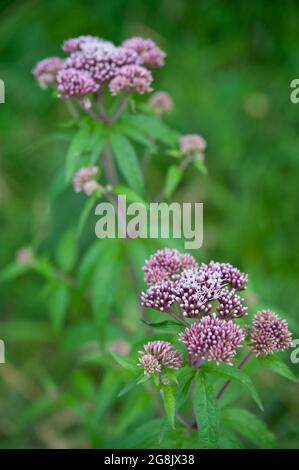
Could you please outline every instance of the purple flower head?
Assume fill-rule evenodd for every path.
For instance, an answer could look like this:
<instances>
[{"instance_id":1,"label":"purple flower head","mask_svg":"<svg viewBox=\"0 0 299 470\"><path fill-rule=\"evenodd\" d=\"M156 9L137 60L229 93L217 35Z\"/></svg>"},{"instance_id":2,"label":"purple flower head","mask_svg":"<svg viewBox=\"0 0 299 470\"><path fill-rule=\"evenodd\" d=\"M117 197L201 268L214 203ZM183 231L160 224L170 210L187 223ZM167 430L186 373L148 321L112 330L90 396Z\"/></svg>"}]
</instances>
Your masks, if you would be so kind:
<instances>
[{"instance_id":1,"label":"purple flower head","mask_svg":"<svg viewBox=\"0 0 299 470\"><path fill-rule=\"evenodd\" d=\"M244 299L236 294L236 290L234 289L230 290L226 288L223 288L220 295L219 300L220 304L217 308L218 314L219 312L220 317L227 319L232 319L242 317L247 315L247 307L243 306Z\"/></svg>"},{"instance_id":2,"label":"purple flower head","mask_svg":"<svg viewBox=\"0 0 299 470\"><path fill-rule=\"evenodd\" d=\"M147 93L151 91L151 85L153 78L151 74L145 67L138 65L133 64L124 66L118 69L115 77L111 81L109 85L110 90L112 95L115 95L121 92L125 92L134 91L141 94Z\"/></svg>"},{"instance_id":3,"label":"purple flower head","mask_svg":"<svg viewBox=\"0 0 299 470\"><path fill-rule=\"evenodd\" d=\"M177 369L181 367L182 363L182 354L169 343L170 342L163 341L153 341L144 345L144 350L139 352L141 355L138 365L143 366L144 368L144 373L149 375L155 372L160 372L163 368L172 369Z\"/></svg>"},{"instance_id":4,"label":"purple flower head","mask_svg":"<svg viewBox=\"0 0 299 470\"><path fill-rule=\"evenodd\" d=\"M112 43L108 41L106 41L96 36L88 35L83 35L75 38L71 38L65 41L64 42L62 48L64 52L68 53L72 53L79 50L86 44L108 44L112 45Z\"/></svg>"},{"instance_id":5,"label":"purple flower head","mask_svg":"<svg viewBox=\"0 0 299 470\"><path fill-rule=\"evenodd\" d=\"M183 314L188 317L195 317L201 314L208 314L212 308L211 301L218 299L222 290L221 276L216 272L208 274L202 274L198 268L193 268L191 269L187 269L175 277L174 289L175 299L182 310Z\"/></svg>"},{"instance_id":6,"label":"purple flower head","mask_svg":"<svg viewBox=\"0 0 299 470\"><path fill-rule=\"evenodd\" d=\"M175 300L173 293L173 283L168 280L162 280L153 285L150 286L146 292L142 292L141 297L141 305L148 308L152 308L163 312L167 312Z\"/></svg>"},{"instance_id":7,"label":"purple flower head","mask_svg":"<svg viewBox=\"0 0 299 470\"><path fill-rule=\"evenodd\" d=\"M180 149L184 155L194 154L192 153L200 154L204 152L207 146L207 143L204 138L197 134L189 134L182 136L180 139Z\"/></svg>"},{"instance_id":8,"label":"purple flower head","mask_svg":"<svg viewBox=\"0 0 299 470\"><path fill-rule=\"evenodd\" d=\"M63 99L67 99L73 97L77 98L81 98L90 93L94 93L99 89L99 85L96 83L88 72L81 70L81 71L74 68L64 68L58 72L57 77L59 96L59 98Z\"/></svg>"},{"instance_id":9,"label":"purple flower head","mask_svg":"<svg viewBox=\"0 0 299 470\"><path fill-rule=\"evenodd\" d=\"M83 167L77 171L73 179L73 186L75 192L79 192L83 191L86 195L90 196L99 186L95 178L98 172L98 167L95 166L91 167Z\"/></svg>"},{"instance_id":10,"label":"purple flower head","mask_svg":"<svg viewBox=\"0 0 299 470\"><path fill-rule=\"evenodd\" d=\"M288 328L288 323L273 312L269 310L264 310L257 312L253 319L253 325L250 330L251 343L257 356L264 356L272 353L275 351L282 351L288 349L292 343L292 335Z\"/></svg>"},{"instance_id":11,"label":"purple flower head","mask_svg":"<svg viewBox=\"0 0 299 470\"><path fill-rule=\"evenodd\" d=\"M157 46L153 40L140 37L133 37L126 40L121 44L125 47L134 50L138 55L140 61L144 66L153 67L160 67L164 65L165 61L166 53Z\"/></svg>"},{"instance_id":12,"label":"purple flower head","mask_svg":"<svg viewBox=\"0 0 299 470\"><path fill-rule=\"evenodd\" d=\"M123 47L117 47L110 43L104 42L87 42L82 45L80 50L72 53L68 59L66 59L65 66L68 68L73 68L86 71L91 75L96 83L100 84L115 77L117 75L120 68L126 65L136 64L138 61L137 53L132 50L127 49Z\"/></svg>"},{"instance_id":13,"label":"purple flower head","mask_svg":"<svg viewBox=\"0 0 299 470\"><path fill-rule=\"evenodd\" d=\"M200 272L205 273L220 272L223 282L228 284L232 287L239 291L240 290L245 290L248 279L248 275L246 273L242 273L240 270L228 263L221 263L212 261L208 264L202 263L200 266Z\"/></svg>"},{"instance_id":14,"label":"purple flower head","mask_svg":"<svg viewBox=\"0 0 299 470\"><path fill-rule=\"evenodd\" d=\"M183 254L175 249L165 248L157 251L146 262L143 268L144 274L144 279L146 283L150 284L154 284L159 281L168 279L177 274L184 269L192 268L197 266L197 263L193 256L189 254Z\"/></svg>"},{"instance_id":15,"label":"purple flower head","mask_svg":"<svg viewBox=\"0 0 299 470\"><path fill-rule=\"evenodd\" d=\"M198 361L207 359L208 361L213 360L218 363L225 362L231 365L233 357L236 355L237 349L241 347L245 336L243 330L231 320L220 320L214 312L213 314L203 317L198 323L194 323L180 334L180 341L185 344L192 364Z\"/></svg>"},{"instance_id":16,"label":"purple flower head","mask_svg":"<svg viewBox=\"0 0 299 470\"><path fill-rule=\"evenodd\" d=\"M159 116L160 116L166 112L171 111L173 108L173 102L171 96L166 92L161 91L157 91L150 97L149 102L150 106L154 107L155 113Z\"/></svg>"},{"instance_id":17,"label":"purple flower head","mask_svg":"<svg viewBox=\"0 0 299 470\"><path fill-rule=\"evenodd\" d=\"M32 72L38 81L40 87L44 89L51 85L56 84L56 78L58 71L62 69L64 62L64 60L58 57L49 57L37 63L35 67Z\"/></svg>"}]
</instances>

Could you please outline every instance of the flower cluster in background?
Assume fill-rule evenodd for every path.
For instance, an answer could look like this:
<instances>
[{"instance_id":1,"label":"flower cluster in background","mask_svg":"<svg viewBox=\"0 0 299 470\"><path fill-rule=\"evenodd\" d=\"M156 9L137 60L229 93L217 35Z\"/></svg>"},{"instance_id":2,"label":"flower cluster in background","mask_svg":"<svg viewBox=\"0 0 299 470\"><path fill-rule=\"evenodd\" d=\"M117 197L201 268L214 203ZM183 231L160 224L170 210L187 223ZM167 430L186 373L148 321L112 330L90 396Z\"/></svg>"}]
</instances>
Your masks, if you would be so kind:
<instances>
[{"instance_id":1,"label":"flower cluster in background","mask_svg":"<svg viewBox=\"0 0 299 470\"><path fill-rule=\"evenodd\" d=\"M99 92L106 83L112 95L123 92L127 93L134 92L141 94L150 92L153 79L150 69L163 66L166 54L152 40L139 37L134 37L126 40L119 46L96 36L86 35L66 40L61 47L68 56L64 59L57 57L47 58L37 64L33 72L42 88L57 84L59 99L75 98L80 100L89 94Z\"/></svg>"},{"instance_id":2,"label":"flower cluster in background","mask_svg":"<svg viewBox=\"0 0 299 470\"><path fill-rule=\"evenodd\" d=\"M244 304L245 300L240 293L246 289L248 276L237 268L228 263L211 262L198 264L194 257L188 254L182 254L177 249L160 249L146 261L143 269L145 281L149 286L147 290L141 294L141 303L143 307L150 308L166 313L185 325L185 330L176 338L186 346L190 366L197 367L205 360L213 360L218 364L222 362L232 365L232 361L238 350L246 345L246 335L248 331L248 343L257 356L262 356L291 347L292 337L288 329L288 324L271 311L261 311L255 315L251 326L243 327L235 322L247 315L247 308ZM160 357L155 348L149 352L149 348L145 347L138 364L143 366L145 374L161 372L162 368L172 368L166 360L163 364Z\"/></svg>"}]
</instances>

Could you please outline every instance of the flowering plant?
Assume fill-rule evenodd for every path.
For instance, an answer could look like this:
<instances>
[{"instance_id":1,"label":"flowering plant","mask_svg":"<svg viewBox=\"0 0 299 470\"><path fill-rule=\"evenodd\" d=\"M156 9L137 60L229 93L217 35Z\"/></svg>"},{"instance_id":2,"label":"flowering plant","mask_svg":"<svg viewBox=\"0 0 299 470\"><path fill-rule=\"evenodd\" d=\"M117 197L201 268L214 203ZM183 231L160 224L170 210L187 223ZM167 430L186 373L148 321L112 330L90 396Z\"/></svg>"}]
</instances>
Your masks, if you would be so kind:
<instances>
[{"instance_id":1,"label":"flowering plant","mask_svg":"<svg viewBox=\"0 0 299 470\"><path fill-rule=\"evenodd\" d=\"M51 189L52 206L69 192L76 203L78 223L64 226L65 230L48 257L36 246L20 249L16 255L16 261L1 273L0 281L10 280L30 270L39 273L45 281L42 296L49 315L49 325L45 333L52 337L59 349L62 337L69 350L61 352L68 369L75 357L77 375L71 377L78 387L78 395L68 389L62 394L53 394L52 382L43 375L41 380L48 392L46 404L42 392L33 413L69 408L80 417L91 446L100 446L105 438L97 429L107 414L110 435L107 446L117 445L117 435L135 425L144 409L148 421L135 429L125 446L218 447L239 447L238 431L257 445L268 446L273 444L273 436L259 420L248 412L230 407L219 408L225 401L221 399L232 380L244 386L261 409L261 402L250 378L241 370L249 358L256 356L262 364L295 381L290 370L271 353L287 349L292 341L286 322L269 310L261 310L246 324L247 307L245 294L247 275L227 263L212 262L199 264L194 257L175 248L165 248L165 241L158 239L155 244L148 240L94 240L86 234L96 202L103 199L115 204L116 196L123 193L130 202L144 202L153 197L156 201L169 200L183 180L185 171L190 167L202 176L207 172L205 162L206 140L198 134L182 135L163 121L174 105L171 96L163 91L153 92L154 70L164 65L166 54L152 40L136 37L126 40L119 46L95 36L81 36L65 41L62 47L66 57L48 57L37 64L33 73L42 89L52 89L54 97L64 103L72 118L61 125L68 133L69 141L66 156L58 170ZM163 155L166 166L166 177L161 186L147 187L147 172L158 163L156 157ZM126 296L127 288L134 290L137 296L143 287L141 264L149 257L144 267L144 278L147 288L141 295L140 310L146 331L137 328L139 313ZM116 418L112 404L130 391L133 398L121 405L120 418ZM162 318L155 322L150 322L149 308ZM236 368L237 356L243 352L242 348L249 348ZM128 358L131 348L140 354L133 361ZM221 381L217 395L213 379ZM167 418L161 417L161 398ZM135 389L138 384L143 384L145 393ZM99 367L101 371L100 386L98 374Z\"/></svg>"}]
</instances>

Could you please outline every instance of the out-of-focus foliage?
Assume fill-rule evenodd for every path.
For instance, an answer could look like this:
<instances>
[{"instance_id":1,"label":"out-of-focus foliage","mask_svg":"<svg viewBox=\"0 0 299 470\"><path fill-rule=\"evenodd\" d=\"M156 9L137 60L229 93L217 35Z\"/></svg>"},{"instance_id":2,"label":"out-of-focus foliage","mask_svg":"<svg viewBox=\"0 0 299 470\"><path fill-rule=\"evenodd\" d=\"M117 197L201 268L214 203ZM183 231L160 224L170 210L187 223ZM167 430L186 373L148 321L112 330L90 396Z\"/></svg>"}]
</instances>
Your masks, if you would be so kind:
<instances>
[{"instance_id":1,"label":"out-of-focus foliage","mask_svg":"<svg viewBox=\"0 0 299 470\"><path fill-rule=\"evenodd\" d=\"M284 2L283 11L279 2L242 1L232 5L223 1L145 0L114 0L98 2L78 0L26 1L1 1L0 21L1 77L6 86L6 103L0 106L0 221L1 225L0 262L2 268L12 260L17 249L31 242L37 250L48 251L54 260L59 258L56 247L65 228L77 223L83 199L66 190L50 207L50 185L66 152L70 136L70 131L58 125L68 117L63 105L52 97L51 91L41 92L30 73L36 62L46 56L60 54L59 44L66 38L83 34L94 34L118 42L131 35L150 36L168 52L167 65L155 74L155 87L169 91L176 105L168 121L184 132L200 132L207 140L207 177L188 172L175 196L176 200L204 202L204 245L196 257L230 262L250 274L252 311L261 306L260 299L290 321L291 328L298 337L297 277L299 261L297 250L299 185L298 134L299 105L290 103L290 82L299 72L297 5L295 1ZM143 340L138 304L129 267L114 285L118 293L115 308L105 325L94 326L92 312L74 297L70 301L71 307L64 313L63 306L68 293L55 289L49 295L38 276L32 273L1 285L0 337L6 344L6 365L0 365L0 442L2 447L37 447L134 446L134 429L145 424L143 445L152 445L151 434L160 425L155 422L161 404L142 386L117 399L118 393L131 378L130 372L120 368L108 352L98 348L99 335L105 334L108 342L125 337L136 351ZM298 386L268 372L260 373L255 362L247 366L260 392L265 409L261 417L277 436L279 447L298 447ZM156 194L163 183L171 159L163 155L156 158L146 180L152 194ZM130 248L139 269L151 250L150 246L132 241ZM91 224L80 246L81 256L94 236ZM89 260L82 268L82 283L88 278ZM246 394L236 405L253 406ZM169 433L169 446L179 445ZM233 386L226 399L232 399L236 391ZM94 255L103 262L101 250ZM293 365L293 372L298 375L298 365ZM125 440L131 434L131 442Z\"/></svg>"}]
</instances>

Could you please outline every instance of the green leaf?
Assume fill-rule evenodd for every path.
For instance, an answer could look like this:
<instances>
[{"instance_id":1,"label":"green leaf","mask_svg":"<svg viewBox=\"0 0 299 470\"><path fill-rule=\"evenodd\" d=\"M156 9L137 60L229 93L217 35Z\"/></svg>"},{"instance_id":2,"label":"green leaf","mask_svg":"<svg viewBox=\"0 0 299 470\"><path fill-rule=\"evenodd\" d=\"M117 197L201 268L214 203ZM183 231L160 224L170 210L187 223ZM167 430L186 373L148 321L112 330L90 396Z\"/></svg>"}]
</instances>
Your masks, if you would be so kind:
<instances>
[{"instance_id":1,"label":"green leaf","mask_svg":"<svg viewBox=\"0 0 299 470\"><path fill-rule=\"evenodd\" d=\"M110 353L114 360L123 368L135 374L139 371L139 369L137 365L131 361L124 357L117 354L113 352Z\"/></svg>"},{"instance_id":2,"label":"green leaf","mask_svg":"<svg viewBox=\"0 0 299 470\"><path fill-rule=\"evenodd\" d=\"M179 159L182 159L183 158L183 154L179 149L175 148L174 149L170 149L166 151L166 155Z\"/></svg>"},{"instance_id":3,"label":"green leaf","mask_svg":"<svg viewBox=\"0 0 299 470\"><path fill-rule=\"evenodd\" d=\"M234 367L226 364L222 364L218 366L211 364L202 366L203 370L211 374L240 383L242 385L247 389L253 399L261 410L263 411L263 406L260 399L255 387L252 382L250 378L246 373L241 370Z\"/></svg>"},{"instance_id":4,"label":"green leaf","mask_svg":"<svg viewBox=\"0 0 299 470\"><path fill-rule=\"evenodd\" d=\"M143 146L147 148L153 153L157 152L157 148L155 144L148 138L146 137L133 127L131 126L125 125L120 128L123 132L125 134L131 139L138 143L142 144Z\"/></svg>"},{"instance_id":5,"label":"green leaf","mask_svg":"<svg viewBox=\"0 0 299 470\"><path fill-rule=\"evenodd\" d=\"M164 407L168 420L170 424L173 429L175 428L175 398L174 396L172 387L169 385L164 385L162 386L163 394L163 399Z\"/></svg>"},{"instance_id":6,"label":"green leaf","mask_svg":"<svg viewBox=\"0 0 299 470\"><path fill-rule=\"evenodd\" d=\"M223 410L222 415L223 422L228 421L235 431L242 435L258 447L263 448L273 448L275 441L275 437L273 433L269 431L263 422L254 415L246 410L238 408L228 408Z\"/></svg>"},{"instance_id":7,"label":"green leaf","mask_svg":"<svg viewBox=\"0 0 299 470\"><path fill-rule=\"evenodd\" d=\"M127 116L127 122L134 126L146 135L153 137L167 145L171 146L175 146L180 136L178 132L173 130L159 119L155 117L142 114L137 114L135 115Z\"/></svg>"},{"instance_id":8,"label":"green leaf","mask_svg":"<svg viewBox=\"0 0 299 470\"><path fill-rule=\"evenodd\" d=\"M91 288L91 299L94 318L96 324L103 339L105 336L105 327L107 320L108 313L113 301L117 287L117 281L120 265L119 261L118 246L116 241L112 239L113 245L110 244L106 245L107 249L103 255L95 270L93 277Z\"/></svg>"},{"instance_id":9,"label":"green leaf","mask_svg":"<svg viewBox=\"0 0 299 470\"><path fill-rule=\"evenodd\" d=\"M193 165L201 174L206 175L208 174L207 168L201 158L194 158L193 162L192 160Z\"/></svg>"},{"instance_id":10,"label":"green leaf","mask_svg":"<svg viewBox=\"0 0 299 470\"><path fill-rule=\"evenodd\" d=\"M133 203L137 202L139 203L146 204L143 198L136 193L131 189L123 185L117 185L113 187L112 192L113 193L125 196L128 202Z\"/></svg>"},{"instance_id":11,"label":"green leaf","mask_svg":"<svg viewBox=\"0 0 299 470\"><path fill-rule=\"evenodd\" d=\"M173 193L177 187L181 180L183 175L183 172L181 168L175 165L171 165L173 166L170 166L167 172L165 187L165 194L166 198L170 198Z\"/></svg>"},{"instance_id":12,"label":"green leaf","mask_svg":"<svg viewBox=\"0 0 299 470\"><path fill-rule=\"evenodd\" d=\"M12 262L3 269L0 272L0 283L13 280L23 274L29 270L29 266L25 264L18 262Z\"/></svg>"},{"instance_id":13,"label":"green leaf","mask_svg":"<svg viewBox=\"0 0 299 470\"><path fill-rule=\"evenodd\" d=\"M91 151L90 160L90 165L94 165L98 162L106 141L105 134L102 125L99 123L97 123L95 130L94 130L89 143Z\"/></svg>"},{"instance_id":14,"label":"green leaf","mask_svg":"<svg viewBox=\"0 0 299 470\"><path fill-rule=\"evenodd\" d=\"M124 440L122 444L125 448L131 449L140 448L150 448L155 445L157 445L157 437L163 427L164 419L158 418L149 421L134 429L132 433L129 433L127 439Z\"/></svg>"},{"instance_id":15,"label":"green leaf","mask_svg":"<svg viewBox=\"0 0 299 470\"><path fill-rule=\"evenodd\" d=\"M208 381L205 374L199 372L196 378L194 396L194 405L200 443L203 448L217 448L218 438L219 416L218 402L217 401L212 386Z\"/></svg>"},{"instance_id":16,"label":"green leaf","mask_svg":"<svg viewBox=\"0 0 299 470\"><path fill-rule=\"evenodd\" d=\"M68 183L71 179L78 166L79 159L83 152L87 149L89 141L90 135L90 131L88 127L84 124L78 131L75 135L69 147L66 157L66 179Z\"/></svg>"},{"instance_id":17,"label":"green leaf","mask_svg":"<svg viewBox=\"0 0 299 470\"><path fill-rule=\"evenodd\" d=\"M76 239L80 239L81 236L89 216L96 201L96 197L92 196L87 199L81 212L80 216L76 233Z\"/></svg>"},{"instance_id":18,"label":"green leaf","mask_svg":"<svg viewBox=\"0 0 299 470\"><path fill-rule=\"evenodd\" d=\"M275 372L276 373L298 384L299 380L294 374L288 366L278 358L275 356L270 355L270 356L258 358L259 363Z\"/></svg>"},{"instance_id":19,"label":"green leaf","mask_svg":"<svg viewBox=\"0 0 299 470\"><path fill-rule=\"evenodd\" d=\"M63 235L59 242L56 253L56 260L59 267L65 271L69 271L73 268L77 261L79 255L77 241L73 230L70 229Z\"/></svg>"},{"instance_id":20,"label":"green leaf","mask_svg":"<svg viewBox=\"0 0 299 470\"><path fill-rule=\"evenodd\" d=\"M116 159L119 168L122 174L131 188L135 191L140 194L143 192L143 180L142 175L137 157L134 149L129 140L123 135L115 133L111 135L111 141L112 149Z\"/></svg>"},{"instance_id":21,"label":"green leaf","mask_svg":"<svg viewBox=\"0 0 299 470\"><path fill-rule=\"evenodd\" d=\"M48 308L50 312L51 316L52 324L55 331L60 331L62 327L65 320L65 316L68 308L70 299L70 294L69 289L65 284L60 284L52 288L50 294L48 301Z\"/></svg>"},{"instance_id":22,"label":"green leaf","mask_svg":"<svg viewBox=\"0 0 299 470\"><path fill-rule=\"evenodd\" d=\"M81 261L79 268L79 283L80 287L84 287L89 281L91 276L92 275L97 263L109 244L109 240L96 240L88 249L85 254Z\"/></svg>"},{"instance_id":23,"label":"green leaf","mask_svg":"<svg viewBox=\"0 0 299 470\"><path fill-rule=\"evenodd\" d=\"M163 329L170 327L177 326L175 327L185 328L185 326L177 322L170 320L166 320L158 322L149 322L145 320L143 320L141 321L152 328Z\"/></svg>"},{"instance_id":24,"label":"green leaf","mask_svg":"<svg viewBox=\"0 0 299 470\"><path fill-rule=\"evenodd\" d=\"M135 376L133 379L128 382L127 383L120 391L118 394L118 398L122 397L123 396L139 385L138 382L138 378L137 380ZM143 375L142 376L143 378Z\"/></svg>"}]
</instances>

